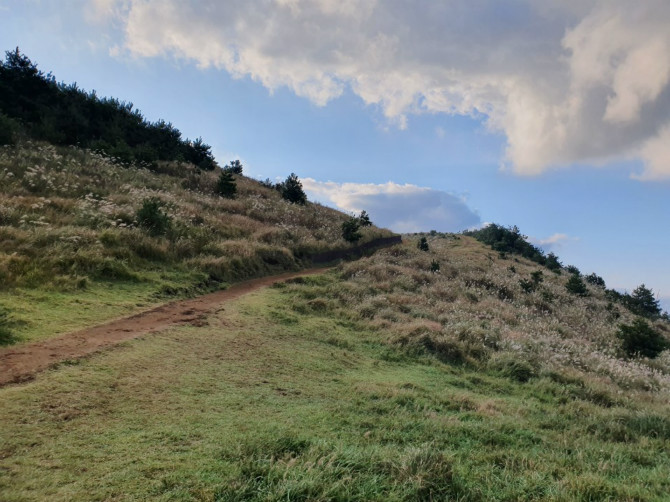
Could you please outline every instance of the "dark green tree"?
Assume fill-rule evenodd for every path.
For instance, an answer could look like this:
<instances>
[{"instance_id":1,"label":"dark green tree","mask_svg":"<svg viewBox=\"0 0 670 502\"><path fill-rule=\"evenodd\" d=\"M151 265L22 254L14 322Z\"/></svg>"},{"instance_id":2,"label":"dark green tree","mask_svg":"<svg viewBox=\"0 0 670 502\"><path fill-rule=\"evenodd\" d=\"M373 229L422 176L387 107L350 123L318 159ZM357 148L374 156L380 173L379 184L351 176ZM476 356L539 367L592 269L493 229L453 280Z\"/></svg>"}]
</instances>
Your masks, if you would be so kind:
<instances>
[{"instance_id":1,"label":"dark green tree","mask_svg":"<svg viewBox=\"0 0 670 502\"><path fill-rule=\"evenodd\" d=\"M577 275L571 274L569 279L566 284L566 289L572 294L579 296L588 296L588 291L586 286L582 279Z\"/></svg>"},{"instance_id":2,"label":"dark green tree","mask_svg":"<svg viewBox=\"0 0 670 502\"><path fill-rule=\"evenodd\" d=\"M233 160L223 168L233 174L241 175L243 172L243 166L240 160Z\"/></svg>"},{"instance_id":3,"label":"dark green tree","mask_svg":"<svg viewBox=\"0 0 670 502\"><path fill-rule=\"evenodd\" d=\"M639 354L645 357L654 358L660 354L663 350L670 348L670 342L654 330L644 319L636 318L631 325L623 324L619 326L618 338L622 340L622 348L628 356L633 356Z\"/></svg>"},{"instance_id":4,"label":"dark green tree","mask_svg":"<svg viewBox=\"0 0 670 502\"><path fill-rule=\"evenodd\" d=\"M659 302L655 297L652 290L642 284L636 288L631 295L626 298L626 305L631 311L641 316L648 317L659 317L662 311Z\"/></svg>"},{"instance_id":5,"label":"dark green tree","mask_svg":"<svg viewBox=\"0 0 670 502\"><path fill-rule=\"evenodd\" d=\"M561 270L561 264L558 258L555 254L550 252L546 257L545 266L550 270L556 273L560 274Z\"/></svg>"},{"instance_id":6,"label":"dark green tree","mask_svg":"<svg viewBox=\"0 0 670 502\"><path fill-rule=\"evenodd\" d=\"M151 197L143 200L142 207L137 211L136 218L139 225L140 226L148 230L151 235L156 236L165 234L171 228L171 219L162 209L163 205L162 201L156 197Z\"/></svg>"},{"instance_id":7,"label":"dark green tree","mask_svg":"<svg viewBox=\"0 0 670 502\"><path fill-rule=\"evenodd\" d=\"M281 189L281 194L284 199L290 202L303 205L306 203L307 199L306 195L303 190L302 184L296 174L291 173L282 184Z\"/></svg>"},{"instance_id":8,"label":"dark green tree","mask_svg":"<svg viewBox=\"0 0 670 502\"><path fill-rule=\"evenodd\" d=\"M237 193L237 188L235 180L233 174L229 171L224 169L220 174L216 186L216 193L225 198L235 198Z\"/></svg>"},{"instance_id":9,"label":"dark green tree","mask_svg":"<svg viewBox=\"0 0 670 502\"><path fill-rule=\"evenodd\" d=\"M581 271L576 266L572 265L568 265L565 270L569 273L574 275L581 276Z\"/></svg>"},{"instance_id":10,"label":"dark green tree","mask_svg":"<svg viewBox=\"0 0 670 502\"><path fill-rule=\"evenodd\" d=\"M429 251L429 245L426 237L421 237L417 244L418 249L425 252Z\"/></svg>"},{"instance_id":11,"label":"dark green tree","mask_svg":"<svg viewBox=\"0 0 670 502\"><path fill-rule=\"evenodd\" d=\"M605 288L606 286L605 280L601 277L594 273L590 273L592 274L587 275L584 277L586 281L587 282L593 285L601 288Z\"/></svg>"},{"instance_id":12,"label":"dark green tree","mask_svg":"<svg viewBox=\"0 0 670 502\"><path fill-rule=\"evenodd\" d=\"M365 227L373 225L368 214L364 209L360 214L358 218L360 225L360 226Z\"/></svg>"},{"instance_id":13,"label":"dark green tree","mask_svg":"<svg viewBox=\"0 0 670 502\"><path fill-rule=\"evenodd\" d=\"M358 218L354 217L351 217L342 223L342 237L348 242L353 243L357 242L361 239L362 235L359 230L360 230L360 223Z\"/></svg>"}]
</instances>

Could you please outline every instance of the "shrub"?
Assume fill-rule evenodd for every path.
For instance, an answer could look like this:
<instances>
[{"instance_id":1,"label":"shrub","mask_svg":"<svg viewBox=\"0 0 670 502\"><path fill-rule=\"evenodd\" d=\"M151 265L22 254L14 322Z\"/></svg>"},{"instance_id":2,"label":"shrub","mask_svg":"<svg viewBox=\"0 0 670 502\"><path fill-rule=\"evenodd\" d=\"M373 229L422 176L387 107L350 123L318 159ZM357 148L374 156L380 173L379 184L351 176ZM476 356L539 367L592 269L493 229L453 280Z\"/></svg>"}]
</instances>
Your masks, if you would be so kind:
<instances>
[{"instance_id":1,"label":"shrub","mask_svg":"<svg viewBox=\"0 0 670 502\"><path fill-rule=\"evenodd\" d=\"M544 278L543 277L543 273L540 269L531 273L531 278L533 282L536 286L543 282Z\"/></svg>"},{"instance_id":2,"label":"shrub","mask_svg":"<svg viewBox=\"0 0 670 502\"><path fill-rule=\"evenodd\" d=\"M426 237L421 237L421 238L417 244L418 249L419 249L426 252L429 251L429 246Z\"/></svg>"},{"instance_id":3,"label":"shrub","mask_svg":"<svg viewBox=\"0 0 670 502\"><path fill-rule=\"evenodd\" d=\"M216 193L223 197L228 198L234 198L237 192L237 188L232 172L227 170L223 170L220 174L216 186Z\"/></svg>"},{"instance_id":4,"label":"shrub","mask_svg":"<svg viewBox=\"0 0 670 502\"><path fill-rule=\"evenodd\" d=\"M440 263L435 260L434 259L431 263L430 267L430 271L434 273L436 273L440 271Z\"/></svg>"},{"instance_id":5,"label":"shrub","mask_svg":"<svg viewBox=\"0 0 670 502\"><path fill-rule=\"evenodd\" d=\"M281 185L281 194L284 199L290 202L303 205L306 203L307 199L306 195L303 190L302 184L295 173L291 173Z\"/></svg>"},{"instance_id":6,"label":"shrub","mask_svg":"<svg viewBox=\"0 0 670 502\"><path fill-rule=\"evenodd\" d=\"M628 356L633 356L637 354L650 358L654 358L659 355L662 351L670 347L670 343L647 323L644 319L636 318L631 325L621 324L617 333L617 337L622 340L622 348Z\"/></svg>"},{"instance_id":7,"label":"shrub","mask_svg":"<svg viewBox=\"0 0 670 502\"><path fill-rule=\"evenodd\" d=\"M523 291L528 294L532 293L535 289L535 284L534 282L527 279L521 279L520 281L519 279L519 284Z\"/></svg>"},{"instance_id":8,"label":"shrub","mask_svg":"<svg viewBox=\"0 0 670 502\"><path fill-rule=\"evenodd\" d=\"M538 375L537 369L529 362L522 359L522 354L506 353L501 353L493 357L488 363L488 367L501 375L516 381L524 383L529 381L532 378Z\"/></svg>"},{"instance_id":9,"label":"shrub","mask_svg":"<svg viewBox=\"0 0 670 502\"><path fill-rule=\"evenodd\" d=\"M348 242L354 243L358 241L362 236L359 230L360 228L360 223L358 218L354 217L349 217L346 221L342 223L342 237Z\"/></svg>"},{"instance_id":10,"label":"shrub","mask_svg":"<svg viewBox=\"0 0 670 502\"><path fill-rule=\"evenodd\" d=\"M18 123L12 119L1 113L0 114L0 145L13 145L15 142L15 137L19 129Z\"/></svg>"},{"instance_id":11,"label":"shrub","mask_svg":"<svg viewBox=\"0 0 670 502\"><path fill-rule=\"evenodd\" d=\"M161 210L163 205L162 201L156 197L152 197L143 200L142 206L137 212L136 216L138 225L148 230L151 235L155 236L165 234L169 229L171 225L171 220L169 216Z\"/></svg>"},{"instance_id":12,"label":"shrub","mask_svg":"<svg viewBox=\"0 0 670 502\"><path fill-rule=\"evenodd\" d=\"M579 276L575 275L571 275L569 279L566 284L566 288L569 293L579 296L588 296L588 291L585 284Z\"/></svg>"}]
</instances>

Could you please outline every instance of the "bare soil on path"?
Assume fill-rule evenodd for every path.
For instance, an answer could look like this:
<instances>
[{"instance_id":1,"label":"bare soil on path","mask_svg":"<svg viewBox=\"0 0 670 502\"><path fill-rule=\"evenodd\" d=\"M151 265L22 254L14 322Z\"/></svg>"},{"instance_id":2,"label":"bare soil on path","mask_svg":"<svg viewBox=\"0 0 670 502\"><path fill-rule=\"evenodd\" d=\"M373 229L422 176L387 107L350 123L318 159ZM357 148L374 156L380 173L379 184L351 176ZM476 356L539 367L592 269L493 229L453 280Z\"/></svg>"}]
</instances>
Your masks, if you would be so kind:
<instances>
[{"instance_id":1,"label":"bare soil on path","mask_svg":"<svg viewBox=\"0 0 670 502\"><path fill-rule=\"evenodd\" d=\"M202 323L204 318L223 303L237 298L243 295L278 282L298 277L317 274L325 272L329 268L317 268L254 279L235 284L226 289L190 299L168 303L129 317L119 319L47 340L14 348L0 349L0 386L27 381L33 378L35 374L63 361L80 358L127 340L131 339L176 325Z\"/></svg>"}]
</instances>

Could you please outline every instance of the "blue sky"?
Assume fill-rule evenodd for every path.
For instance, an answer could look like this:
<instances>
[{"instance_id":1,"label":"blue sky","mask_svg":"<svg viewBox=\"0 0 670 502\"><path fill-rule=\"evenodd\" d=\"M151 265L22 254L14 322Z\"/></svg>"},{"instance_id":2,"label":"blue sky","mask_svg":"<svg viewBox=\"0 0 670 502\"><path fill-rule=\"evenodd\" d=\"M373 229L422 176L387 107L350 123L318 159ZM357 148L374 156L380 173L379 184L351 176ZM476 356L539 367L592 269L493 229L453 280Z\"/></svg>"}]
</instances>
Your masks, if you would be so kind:
<instances>
[{"instance_id":1,"label":"blue sky","mask_svg":"<svg viewBox=\"0 0 670 502\"><path fill-rule=\"evenodd\" d=\"M636 6L627 1L487 1L413 2L362 0L273 0L244 1L108 0L37 1L0 0L0 41L5 51L17 46L45 71L53 71L57 79L134 103L147 118L171 120L187 137L204 137L221 164L240 157L249 176L276 179L295 171L303 180L311 198L347 211L369 210L374 222L398 231L455 231L487 222L516 225L535 242L559 254L564 263L603 275L609 286L629 290L643 282L663 297L664 308L670 308L670 275L668 271L670 164L670 6L660 0Z\"/></svg>"}]
</instances>

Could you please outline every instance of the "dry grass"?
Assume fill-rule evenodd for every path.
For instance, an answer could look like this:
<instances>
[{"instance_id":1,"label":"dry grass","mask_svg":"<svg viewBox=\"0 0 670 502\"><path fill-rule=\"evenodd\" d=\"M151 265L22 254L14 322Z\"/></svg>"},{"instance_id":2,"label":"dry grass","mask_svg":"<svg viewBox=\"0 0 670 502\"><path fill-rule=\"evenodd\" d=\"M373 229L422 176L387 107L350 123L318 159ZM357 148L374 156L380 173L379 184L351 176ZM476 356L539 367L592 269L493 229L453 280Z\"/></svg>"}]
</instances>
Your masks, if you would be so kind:
<instances>
[{"instance_id":1,"label":"dry grass","mask_svg":"<svg viewBox=\"0 0 670 502\"><path fill-rule=\"evenodd\" d=\"M605 386L612 393L657 391L661 397L670 395L670 351L665 351L658 359L625 358L616 335L619 323L632 321L633 315L621 306L612 306L601 289L590 285L587 297L572 296L566 289L567 274L557 275L525 259L503 259L472 238L459 236L433 238L429 252L418 251L415 240L407 239L404 245L377 252L374 256L340 266L339 273L342 281L320 289L317 296L350 319L359 320L379 330L391 344L401 346L411 353L430 353L445 362L485 367L522 381L543 374L573 374L595 387ZM525 292L519 282L538 270L543 270L543 280L530 292ZM667 322L659 320L655 322L658 330L667 334ZM432 260L440 264L440 272L430 273Z\"/></svg>"},{"instance_id":2,"label":"dry grass","mask_svg":"<svg viewBox=\"0 0 670 502\"><path fill-rule=\"evenodd\" d=\"M341 237L341 224L347 215L315 203L300 206L283 201L278 192L244 176L237 176L238 194L237 199L226 199L213 194L217 173L200 171L188 164L164 163L156 171L118 166L103 156L74 148L59 148L44 144L25 143L16 147L0 147L0 182L4 186L0 198L0 286L5 287L42 285L49 283L58 287L81 287L87 280L130 279L155 266L186 266L197 271L215 275L216 280L232 280L302 266L300 257L321 251L349 247ZM144 199L158 197L171 221L171 227L165 236L151 236L137 224L136 214ZM367 230L367 240L390 233L374 228Z\"/></svg>"}]
</instances>

